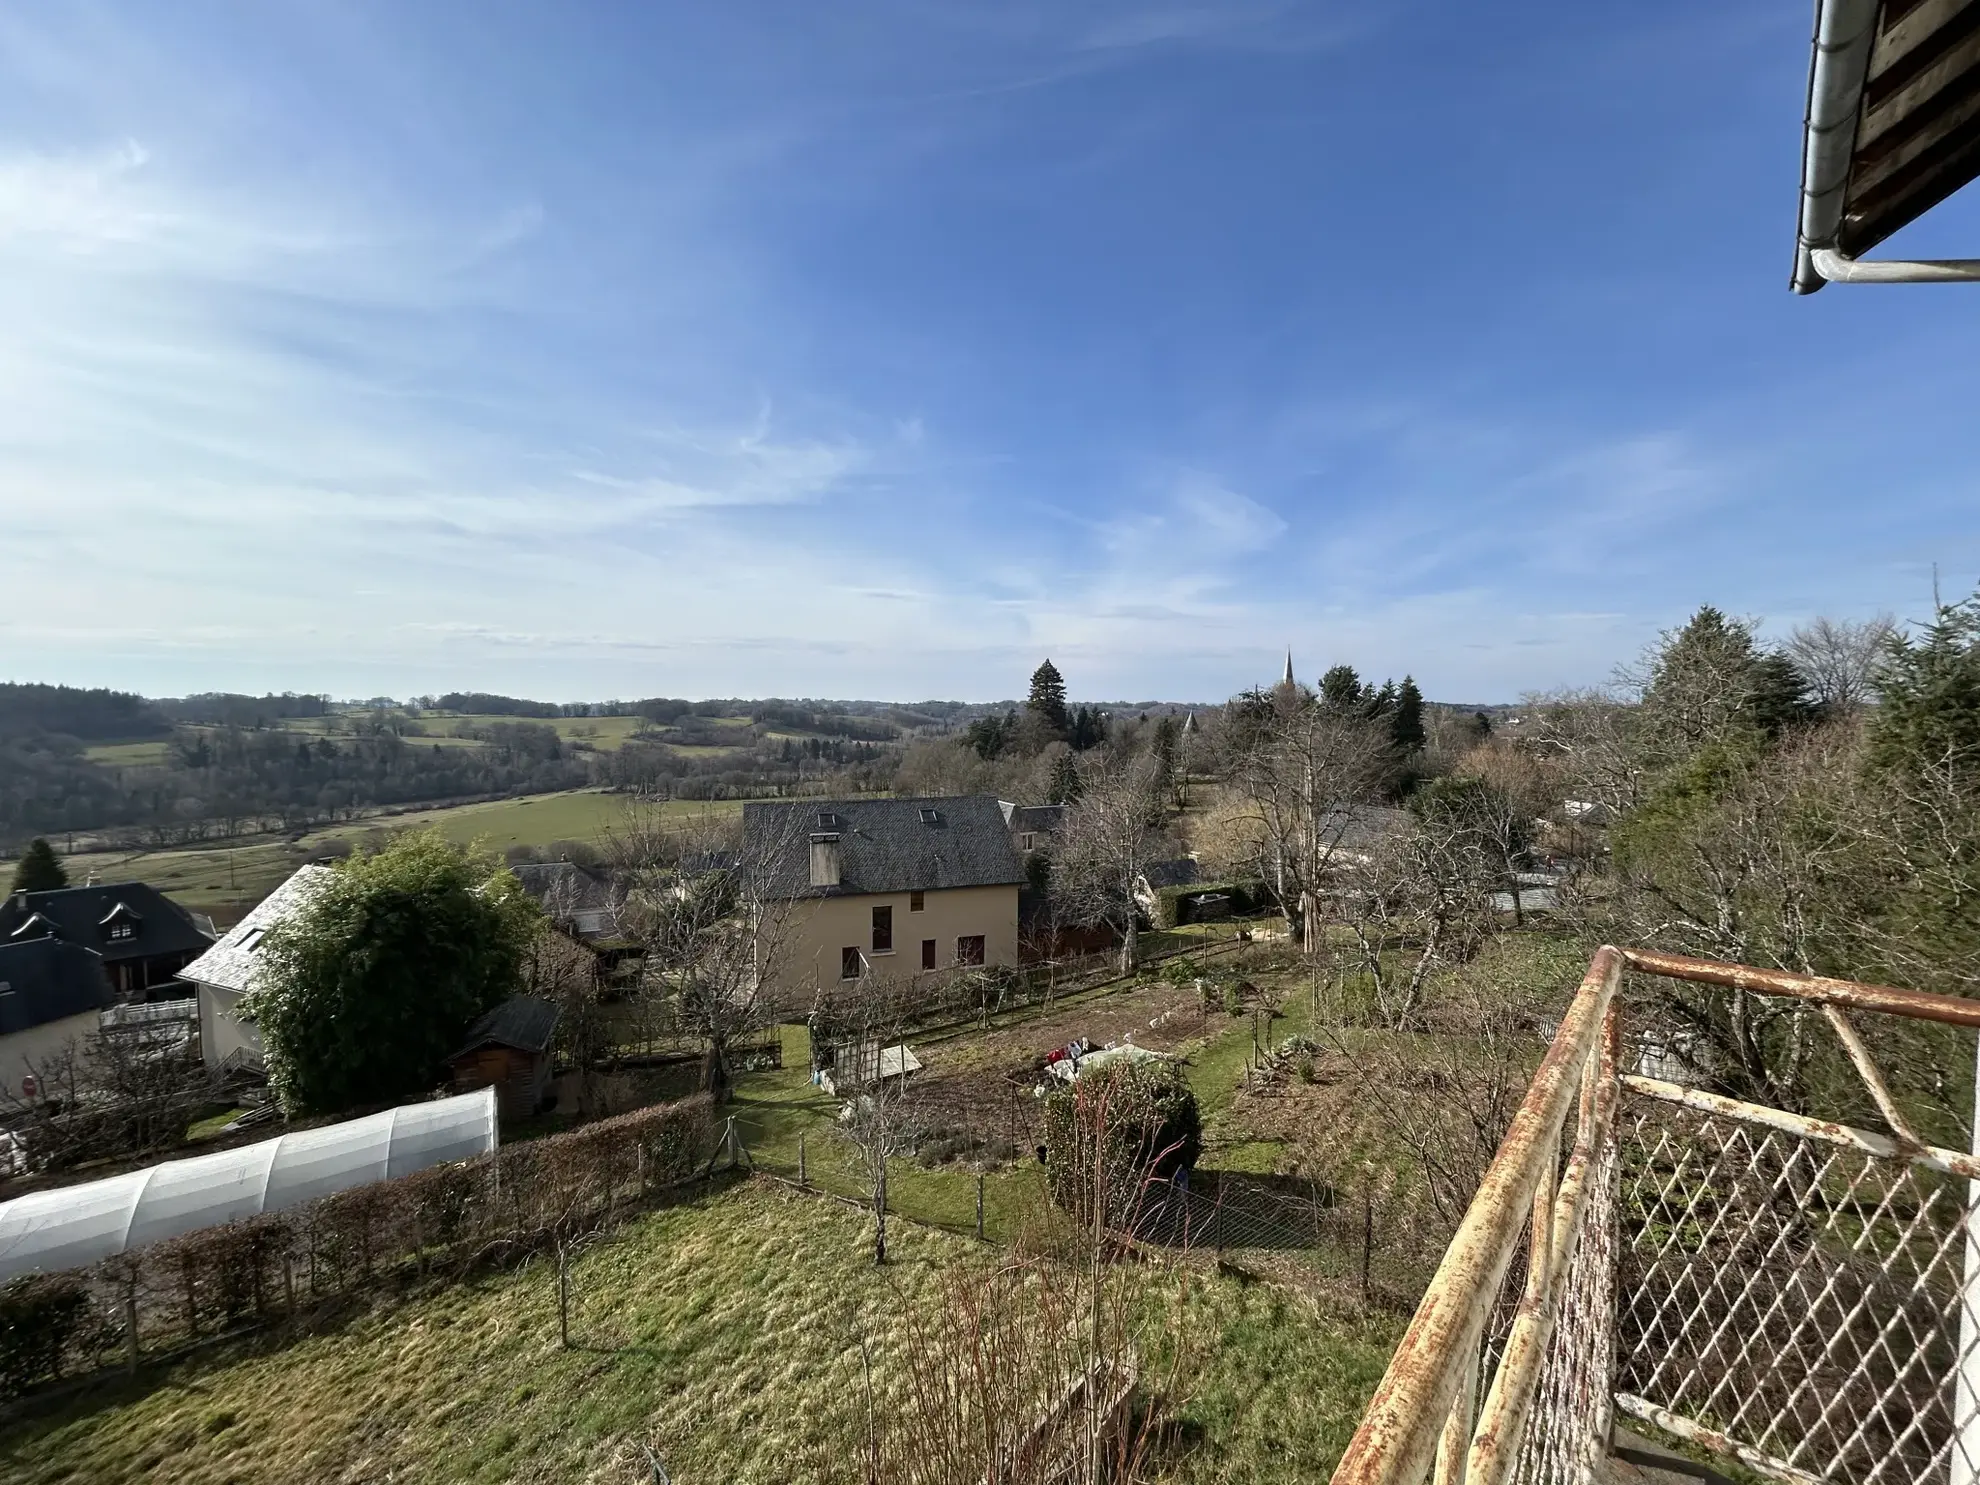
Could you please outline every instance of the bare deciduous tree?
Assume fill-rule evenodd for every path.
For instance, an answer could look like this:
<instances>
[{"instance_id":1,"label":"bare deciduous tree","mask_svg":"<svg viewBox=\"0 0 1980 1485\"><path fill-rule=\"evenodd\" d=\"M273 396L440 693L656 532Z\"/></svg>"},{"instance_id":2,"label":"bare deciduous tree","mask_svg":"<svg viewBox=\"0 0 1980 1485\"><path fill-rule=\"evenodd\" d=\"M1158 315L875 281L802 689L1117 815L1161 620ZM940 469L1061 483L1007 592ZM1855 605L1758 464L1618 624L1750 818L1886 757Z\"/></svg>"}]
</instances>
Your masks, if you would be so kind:
<instances>
[{"instance_id":1,"label":"bare deciduous tree","mask_svg":"<svg viewBox=\"0 0 1980 1485\"><path fill-rule=\"evenodd\" d=\"M685 826L672 825L655 805L635 800L621 824L606 835L607 855L624 888L616 917L619 935L640 945L643 955L639 995L665 1003L678 1029L700 1041L703 1048L703 1089L724 1100L732 1083L731 1054L735 1043L769 1023L772 1012L765 995L783 955L792 902L779 891L780 874L798 836L799 815L790 811L784 825L746 840L734 820L710 816Z\"/></svg>"},{"instance_id":2,"label":"bare deciduous tree","mask_svg":"<svg viewBox=\"0 0 1980 1485\"><path fill-rule=\"evenodd\" d=\"M834 993L828 1015L823 1008L811 1018L814 1038L830 1037L829 1047L814 1047L814 1059L830 1059L835 1092L846 1098L839 1115L838 1130L859 1154L874 1217L874 1260L877 1267L886 1263L887 1173L890 1159L912 1152L921 1132L921 1122L909 1101L902 1014L909 1001L901 987L883 976L869 976ZM898 1046L900 1059L890 1067L887 1053Z\"/></svg>"},{"instance_id":3,"label":"bare deciduous tree","mask_svg":"<svg viewBox=\"0 0 1980 1485\"><path fill-rule=\"evenodd\" d=\"M1392 1029L1415 1029L1430 975L1437 969L1470 960L1491 929L1491 910L1487 893L1498 872L1473 831L1461 824L1435 818L1383 838L1340 896L1355 943L1357 967L1369 976L1381 1020Z\"/></svg>"},{"instance_id":4,"label":"bare deciduous tree","mask_svg":"<svg viewBox=\"0 0 1980 1485\"><path fill-rule=\"evenodd\" d=\"M1129 973L1138 965L1137 885L1153 862L1162 858L1166 843L1161 827L1162 801L1157 785L1158 765L1149 752L1124 755L1097 749L1080 759L1081 797L1068 808L1056 850L1054 882L1069 917L1075 921L1113 926L1121 935L1121 972Z\"/></svg>"},{"instance_id":5,"label":"bare deciduous tree","mask_svg":"<svg viewBox=\"0 0 1980 1485\"><path fill-rule=\"evenodd\" d=\"M1794 628L1781 648L1807 681L1814 701L1832 715L1858 708L1874 699L1876 673L1897 627L1893 615L1881 614L1864 621L1840 620L1818 617Z\"/></svg>"},{"instance_id":6,"label":"bare deciduous tree","mask_svg":"<svg viewBox=\"0 0 1980 1485\"><path fill-rule=\"evenodd\" d=\"M1310 691L1283 685L1269 693L1252 693L1229 704L1220 731L1229 782L1249 818L1261 853L1256 868L1273 887L1288 925L1310 953L1319 947L1321 911L1338 851L1357 823L1353 807L1376 798L1394 768L1386 728L1364 716L1321 706Z\"/></svg>"}]
</instances>

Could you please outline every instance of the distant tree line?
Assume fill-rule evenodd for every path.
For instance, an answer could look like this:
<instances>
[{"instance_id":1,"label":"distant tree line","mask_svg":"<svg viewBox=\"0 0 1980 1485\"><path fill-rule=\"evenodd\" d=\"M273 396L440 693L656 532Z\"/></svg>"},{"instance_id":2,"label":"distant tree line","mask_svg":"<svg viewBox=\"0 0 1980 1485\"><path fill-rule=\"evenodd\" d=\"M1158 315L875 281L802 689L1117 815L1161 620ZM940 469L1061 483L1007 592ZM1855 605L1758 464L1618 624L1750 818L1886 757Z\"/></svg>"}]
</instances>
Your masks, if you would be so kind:
<instances>
[{"instance_id":1,"label":"distant tree line","mask_svg":"<svg viewBox=\"0 0 1980 1485\"><path fill-rule=\"evenodd\" d=\"M283 731L222 727L182 732L166 760L152 765L118 766L91 761L76 738L51 736L0 742L0 840L77 831L127 830L158 846L275 828L291 830L354 817L367 807L578 787L590 780L584 761L571 756L551 728L531 729L547 736L505 736L482 748L445 747L391 735L309 738Z\"/></svg>"}]
</instances>

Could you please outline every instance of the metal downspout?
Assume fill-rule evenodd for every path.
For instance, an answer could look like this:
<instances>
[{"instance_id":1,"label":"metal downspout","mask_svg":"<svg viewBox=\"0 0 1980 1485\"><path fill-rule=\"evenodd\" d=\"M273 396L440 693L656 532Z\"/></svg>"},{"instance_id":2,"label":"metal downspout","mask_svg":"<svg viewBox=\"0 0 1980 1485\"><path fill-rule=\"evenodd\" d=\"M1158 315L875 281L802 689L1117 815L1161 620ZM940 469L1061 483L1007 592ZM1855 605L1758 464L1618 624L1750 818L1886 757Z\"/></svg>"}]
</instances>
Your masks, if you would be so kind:
<instances>
[{"instance_id":1,"label":"metal downspout","mask_svg":"<svg viewBox=\"0 0 1980 1485\"><path fill-rule=\"evenodd\" d=\"M1818 0L1805 127L1798 243L1792 286L1796 293L1807 294L1820 290L1826 280L1812 257L1816 249L1833 249L1837 241L1880 0Z\"/></svg>"}]
</instances>

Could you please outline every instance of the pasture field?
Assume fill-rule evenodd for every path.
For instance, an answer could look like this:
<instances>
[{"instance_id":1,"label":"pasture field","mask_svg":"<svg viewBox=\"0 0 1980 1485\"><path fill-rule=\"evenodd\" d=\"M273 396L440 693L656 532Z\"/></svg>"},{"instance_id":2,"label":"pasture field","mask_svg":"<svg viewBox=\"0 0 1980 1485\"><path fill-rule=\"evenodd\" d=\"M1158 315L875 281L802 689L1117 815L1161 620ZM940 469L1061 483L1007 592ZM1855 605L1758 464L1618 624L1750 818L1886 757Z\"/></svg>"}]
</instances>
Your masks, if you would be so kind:
<instances>
[{"instance_id":1,"label":"pasture field","mask_svg":"<svg viewBox=\"0 0 1980 1485\"><path fill-rule=\"evenodd\" d=\"M84 756L91 761L113 767L133 767L154 766L166 763L172 745L169 739L93 744L84 749Z\"/></svg>"},{"instance_id":2,"label":"pasture field","mask_svg":"<svg viewBox=\"0 0 1980 1485\"><path fill-rule=\"evenodd\" d=\"M64 858L72 880L80 883L93 871L101 880L142 879L194 910L213 913L224 924L231 923L300 866L336 841L359 841L378 831L432 826L461 844L481 840L498 853L513 845L545 846L559 840L593 840L622 817L628 797L596 790L579 790L377 816L316 830L294 843L278 837L254 837L239 844L133 852L82 852ZM670 801L652 806L685 823L703 814L739 811L739 802Z\"/></svg>"},{"instance_id":3,"label":"pasture field","mask_svg":"<svg viewBox=\"0 0 1980 1485\"><path fill-rule=\"evenodd\" d=\"M869 1220L832 1201L747 1180L630 1222L575 1263L572 1350L558 1346L555 1268L541 1262L373 1311L279 1349L245 1345L106 1389L0 1434L0 1476L29 1485L86 1480L102 1485L170 1478L181 1485L299 1481L652 1481L648 1448L676 1481L803 1482L857 1479L862 1333L868 1338L878 1395L892 1395L904 1370L904 1315L936 1304L956 1269L991 1261L994 1253L968 1238L895 1222L887 1269L871 1266ZM1180 1305L1191 1358L1179 1440L1158 1478L1238 1484L1326 1479L1401 1330L1400 1320L1324 1311L1271 1287L1207 1272L1188 1277L1138 1266L1128 1272L1151 1306Z\"/></svg>"},{"instance_id":4,"label":"pasture field","mask_svg":"<svg viewBox=\"0 0 1980 1485\"><path fill-rule=\"evenodd\" d=\"M623 745L643 724L643 719L636 717L581 717L533 718L496 715L434 712L421 714L417 720L427 728L429 735L443 741L457 723L481 726L520 722L553 727L564 741L585 743L600 751L612 751Z\"/></svg>"}]
</instances>

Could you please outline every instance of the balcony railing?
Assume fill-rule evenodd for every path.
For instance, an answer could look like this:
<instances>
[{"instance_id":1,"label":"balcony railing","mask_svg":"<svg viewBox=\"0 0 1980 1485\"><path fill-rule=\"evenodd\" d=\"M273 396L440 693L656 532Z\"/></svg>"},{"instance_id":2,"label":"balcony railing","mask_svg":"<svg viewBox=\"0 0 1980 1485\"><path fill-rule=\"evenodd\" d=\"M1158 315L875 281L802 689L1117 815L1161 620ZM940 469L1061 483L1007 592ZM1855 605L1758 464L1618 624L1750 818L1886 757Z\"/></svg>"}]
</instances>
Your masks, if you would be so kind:
<instances>
[{"instance_id":1,"label":"balcony railing","mask_svg":"<svg viewBox=\"0 0 1980 1485\"><path fill-rule=\"evenodd\" d=\"M1606 1473L1618 1414L1767 1477L1799 1485L1980 1485L1980 1164L1974 1154L1934 1147L1915 1133L1849 1016L1857 1012L1980 1029L1980 1002L1605 946L1596 955L1334 1477L1334 1485L1489 1485L1593 1481ZM1829 1122L1623 1071L1621 985L1626 970L1814 1004L1832 1030L1889 1134Z\"/></svg>"}]
</instances>

